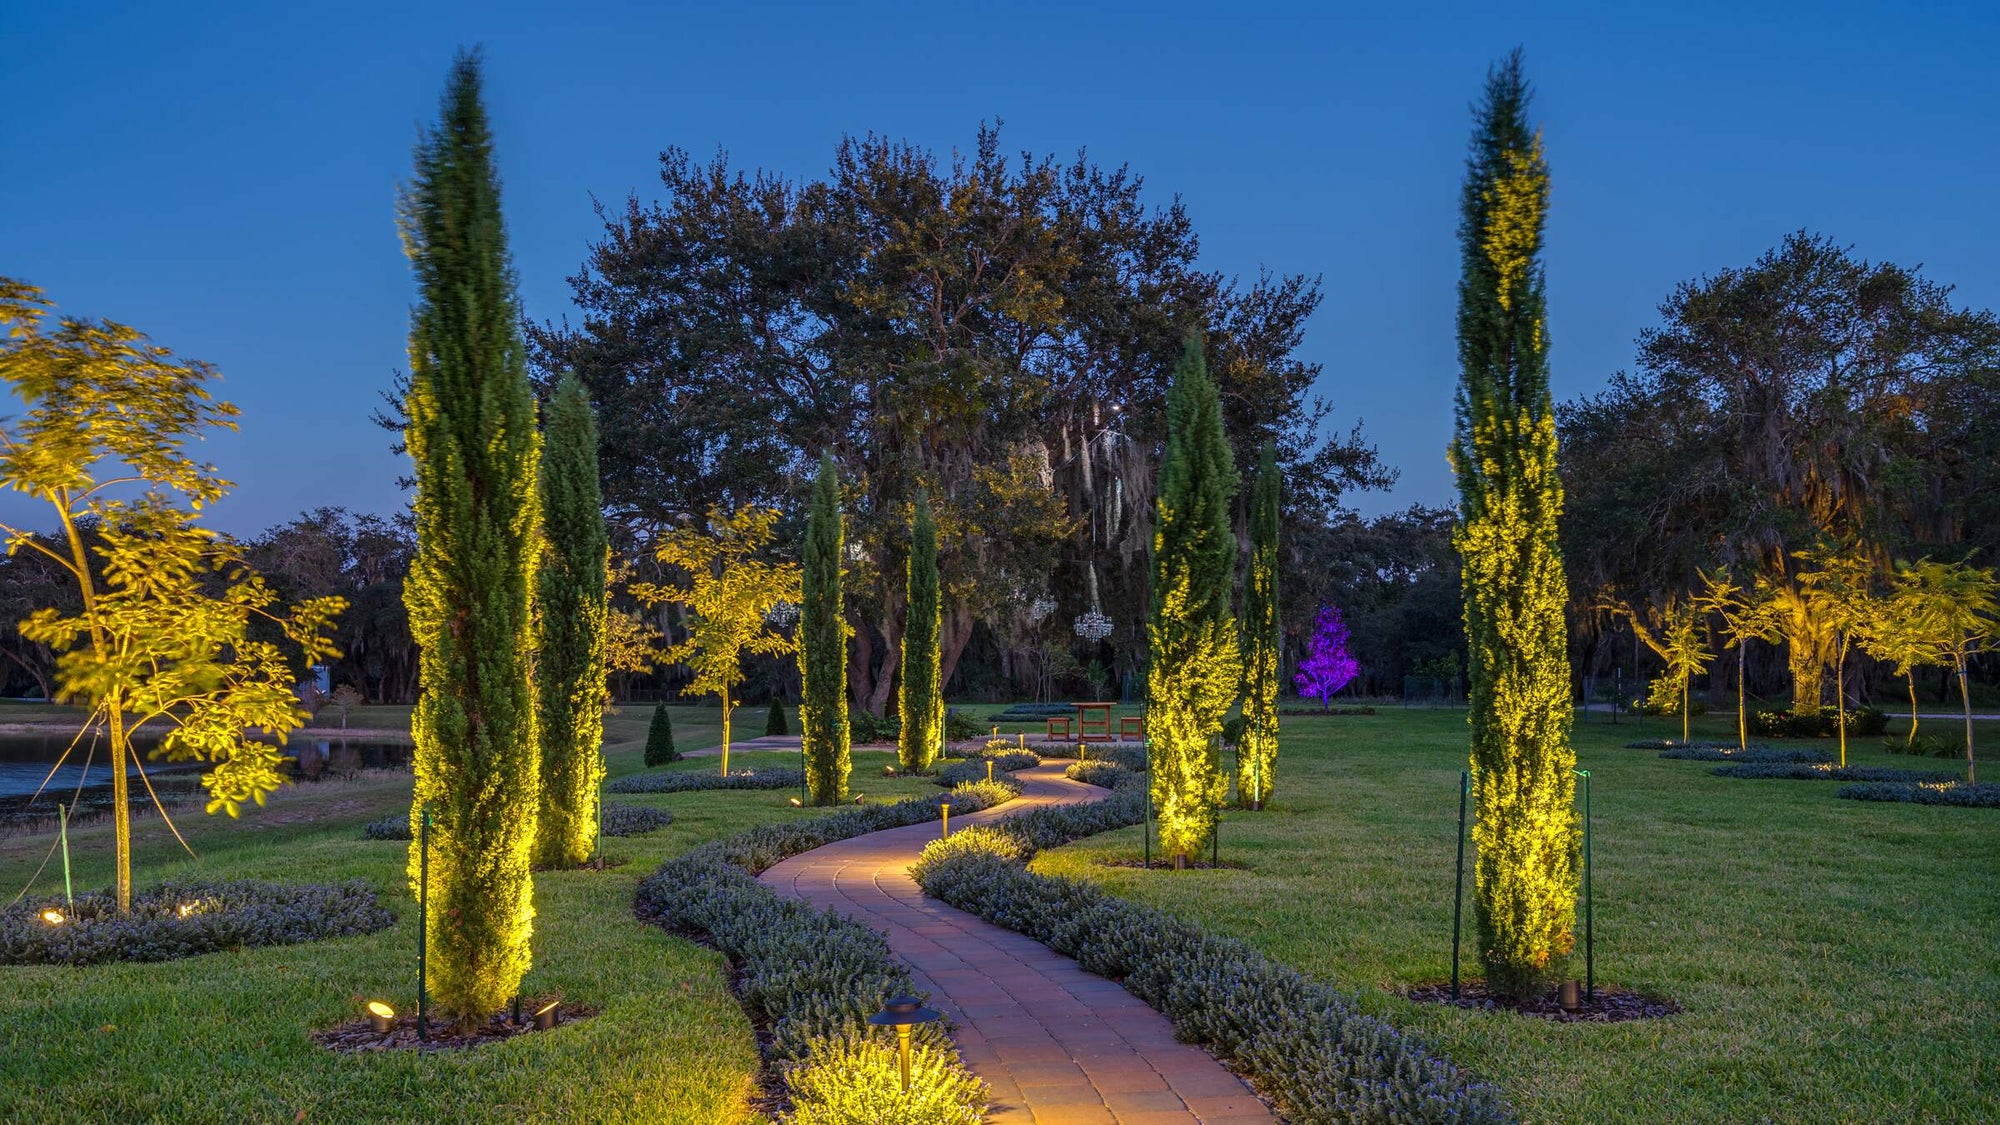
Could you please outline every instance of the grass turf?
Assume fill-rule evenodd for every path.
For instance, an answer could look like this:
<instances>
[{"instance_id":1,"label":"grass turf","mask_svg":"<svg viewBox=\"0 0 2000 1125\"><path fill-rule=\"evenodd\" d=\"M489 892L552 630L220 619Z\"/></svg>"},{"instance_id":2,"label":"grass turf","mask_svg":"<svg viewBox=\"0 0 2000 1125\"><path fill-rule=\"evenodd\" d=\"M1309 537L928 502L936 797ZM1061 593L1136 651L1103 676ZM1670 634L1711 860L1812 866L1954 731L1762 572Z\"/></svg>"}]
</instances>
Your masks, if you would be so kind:
<instances>
[{"instance_id":1,"label":"grass turf","mask_svg":"<svg viewBox=\"0 0 2000 1125\"><path fill-rule=\"evenodd\" d=\"M1103 863L1139 855L1139 829L1122 830L1041 855L1035 870L1094 881L1115 893L1184 914L1363 995L1365 1007L1429 1038L1458 1062L1499 1083L1525 1120L1590 1122L2000 1120L1994 1043L2000 1040L2000 960L1992 925L2000 913L2000 823L1987 811L1836 801L1837 784L1713 778L1701 763L1663 760L1624 741L1667 734L1667 720L1577 726L1581 766L1594 774L1597 981L1673 998L1686 1010L1664 1021L1558 1025L1507 1015L1411 1004L1397 994L1411 984L1448 979L1458 773L1467 757L1463 711L1415 711L1284 721L1275 806L1264 813L1230 812L1223 827L1221 856L1250 870L1145 871ZM1849 741L1850 762L1895 765L1876 740ZM1732 715L1703 720L1698 736L1733 737ZM1468 900L1466 971L1478 973ZM1981 737L2000 745L2000 724L1985 724ZM1580 915L1575 975L1582 976Z\"/></svg>"},{"instance_id":2,"label":"grass turf","mask_svg":"<svg viewBox=\"0 0 2000 1125\"><path fill-rule=\"evenodd\" d=\"M551 1033L435 1056L334 1054L307 1041L306 1031L354 1017L365 999L384 998L402 1011L413 1007L417 919L403 874L406 845L360 839L361 823L408 808L409 776L373 772L356 779L290 787L237 821L185 811L175 818L201 858L189 859L156 816L135 818L135 881L143 886L171 874L305 881L366 877L399 917L392 929L366 937L207 956L154 965L0 967L0 1054L8 1080L0 1085L0 1120L540 1120L737 1122L762 1120L747 1108L758 1063L751 1028L727 989L719 955L635 920L634 886L664 858L753 824L799 816L782 791L620 796L619 801L669 807L676 821L661 833L606 842L606 852L632 861L608 872L555 872L536 876L535 964L523 989L598 1007L600 1015ZM608 760L613 776L638 771L649 706L627 707L608 724ZM110 824L99 820L71 833L78 888L108 885ZM39 834L0 841L0 883L9 899L40 867L54 838ZM889 754L857 752L855 784L872 801L935 791L928 781L882 778ZM676 736L686 748L713 744L719 723L714 707L675 709ZM60 859L52 859L33 884L36 893L61 893ZM732 755L732 766L791 764L792 754ZM696 758L673 768L715 769L715 758Z\"/></svg>"}]
</instances>

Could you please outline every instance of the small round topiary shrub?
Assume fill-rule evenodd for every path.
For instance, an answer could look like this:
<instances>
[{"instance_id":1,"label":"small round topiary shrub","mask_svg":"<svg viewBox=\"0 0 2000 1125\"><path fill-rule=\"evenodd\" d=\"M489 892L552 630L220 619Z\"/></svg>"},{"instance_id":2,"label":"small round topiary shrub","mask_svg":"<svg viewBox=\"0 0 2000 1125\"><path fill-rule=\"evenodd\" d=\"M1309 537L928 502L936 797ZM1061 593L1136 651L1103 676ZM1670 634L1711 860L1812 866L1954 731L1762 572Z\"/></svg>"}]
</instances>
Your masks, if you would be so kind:
<instances>
[{"instance_id":1,"label":"small round topiary shrub","mask_svg":"<svg viewBox=\"0 0 2000 1125\"><path fill-rule=\"evenodd\" d=\"M100 891L79 896L70 905L57 898L30 901L0 911L0 964L94 964L111 961L157 962L240 948L292 944L380 931L394 920L365 880L353 880L341 883L292 885L261 882L169 882L133 895L130 914L117 914L114 896Z\"/></svg>"}]
</instances>

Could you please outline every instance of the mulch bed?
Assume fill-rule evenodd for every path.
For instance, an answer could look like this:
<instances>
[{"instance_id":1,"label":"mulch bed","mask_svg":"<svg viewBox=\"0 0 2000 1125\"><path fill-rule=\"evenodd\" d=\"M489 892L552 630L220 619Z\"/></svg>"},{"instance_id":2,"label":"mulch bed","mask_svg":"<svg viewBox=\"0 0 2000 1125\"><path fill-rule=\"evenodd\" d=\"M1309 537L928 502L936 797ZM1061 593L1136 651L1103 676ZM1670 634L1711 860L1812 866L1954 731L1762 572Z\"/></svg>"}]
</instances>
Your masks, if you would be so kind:
<instances>
[{"instance_id":1,"label":"mulch bed","mask_svg":"<svg viewBox=\"0 0 2000 1125\"><path fill-rule=\"evenodd\" d=\"M485 1025L466 1035L448 1035L436 1017L431 1019L428 1040L418 1040L415 1012L399 1013L392 1031L386 1034L376 1032L369 1017L363 1017L310 1033L310 1038L322 1047L346 1053L370 1053L393 1050L435 1051L468 1049L536 1032L532 1014L547 1003L550 997L522 999L523 1022L517 1025L512 1022L511 1010L491 1015ZM564 1003L557 1010L557 1028L594 1016L597 1010L586 1006Z\"/></svg>"},{"instance_id":2,"label":"mulch bed","mask_svg":"<svg viewBox=\"0 0 2000 1125\"><path fill-rule=\"evenodd\" d=\"M1420 985L1405 992L1406 998L1419 1003L1435 1003L1476 1010L1510 1011L1520 1015L1557 1022L1586 1022L1607 1023L1668 1017L1682 1010L1670 1000L1647 996L1624 989L1598 986L1592 999L1579 992L1580 1007L1574 1012L1561 1008L1555 991L1525 1002L1489 994L1483 981L1462 981L1459 1000L1452 1001L1449 981Z\"/></svg>"}]
</instances>

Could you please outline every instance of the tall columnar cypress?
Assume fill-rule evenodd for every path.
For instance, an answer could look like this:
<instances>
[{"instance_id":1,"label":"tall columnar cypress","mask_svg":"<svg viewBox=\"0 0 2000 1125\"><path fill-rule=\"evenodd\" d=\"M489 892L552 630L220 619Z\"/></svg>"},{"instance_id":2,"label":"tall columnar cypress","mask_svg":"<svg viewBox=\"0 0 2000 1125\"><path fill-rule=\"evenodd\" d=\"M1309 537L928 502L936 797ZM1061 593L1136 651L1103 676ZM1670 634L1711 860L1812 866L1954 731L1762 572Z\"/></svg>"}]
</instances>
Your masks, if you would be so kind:
<instances>
[{"instance_id":1,"label":"tall columnar cypress","mask_svg":"<svg viewBox=\"0 0 2000 1125\"><path fill-rule=\"evenodd\" d=\"M845 620L841 589L843 528L836 468L830 455L823 457L812 491L803 555L799 658L803 681L800 722L807 781L813 803L827 806L845 801L851 764L846 692L848 626Z\"/></svg>"},{"instance_id":2,"label":"tall columnar cypress","mask_svg":"<svg viewBox=\"0 0 2000 1125\"><path fill-rule=\"evenodd\" d=\"M1578 880L1578 824L1573 805L1575 752L1570 742L1571 697L1564 609L1568 596L1556 531L1563 498L1557 467L1557 433L1548 380L1543 268L1539 260L1548 196L1548 176L1539 135L1530 129L1526 112L1530 95L1517 51L1490 72L1475 128L1462 200L1462 261L1457 328L1461 373L1452 459L1461 497L1461 518L1453 539L1463 559L1464 618L1470 653L1471 766L1477 806L1476 916L1488 987L1505 994L1528 997L1558 979L1571 952Z\"/></svg>"},{"instance_id":3,"label":"tall columnar cypress","mask_svg":"<svg viewBox=\"0 0 2000 1125\"><path fill-rule=\"evenodd\" d=\"M1250 556L1243 597L1244 639L1243 731L1237 749L1237 786L1240 803L1254 809L1262 808L1271 796L1279 730L1278 718L1280 623L1277 583L1281 482L1274 444L1265 443L1252 489L1249 518Z\"/></svg>"},{"instance_id":4,"label":"tall columnar cypress","mask_svg":"<svg viewBox=\"0 0 2000 1125\"><path fill-rule=\"evenodd\" d=\"M937 558L937 532L927 494L919 492L912 523L906 573L907 615L900 658L899 737L899 760L905 771L927 771L939 752L943 733L944 704L942 696L940 648L941 612Z\"/></svg>"},{"instance_id":5,"label":"tall columnar cypress","mask_svg":"<svg viewBox=\"0 0 2000 1125\"><path fill-rule=\"evenodd\" d=\"M1218 390L1206 371L1201 338L1191 334L1167 395L1168 436L1159 478L1151 562L1147 728L1150 740L1150 774L1163 851L1182 866L1209 843L1227 787L1215 736L1240 687L1242 673L1237 628L1230 606L1238 555L1229 515L1238 480L1224 431Z\"/></svg>"},{"instance_id":6,"label":"tall columnar cypress","mask_svg":"<svg viewBox=\"0 0 2000 1125\"><path fill-rule=\"evenodd\" d=\"M536 862L543 866L569 866L586 862L595 846L598 824L598 788L605 771L602 751L606 672L605 658L608 544L599 482L597 433L589 397L580 381L567 375L560 380L546 410L540 484L545 536L537 586L539 647L536 670L541 758L541 794Z\"/></svg>"},{"instance_id":7,"label":"tall columnar cypress","mask_svg":"<svg viewBox=\"0 0 2000 1125\"><path fill-rule=\"evenodd\" d=\"M432 815L428 900L430 987L442 1013L464 1028L482 1021L514 995L529 964L533 913L530 862L537 831L539 775L535 693L531 673L534 655L533 586L541 534L537 470L541 447L519 326L521 317L506 242L477 58L461 54L450 72L438 125L416 147L414 177L402 196L401 228L420 291L412 316L406 439L417 477L414 510L418 547L403 593L420 655L420 695L412 717L415 783L413 824L427 806ZM420 867L414 840L408 868L414 887Z\"/></svg>"}]
</instances>

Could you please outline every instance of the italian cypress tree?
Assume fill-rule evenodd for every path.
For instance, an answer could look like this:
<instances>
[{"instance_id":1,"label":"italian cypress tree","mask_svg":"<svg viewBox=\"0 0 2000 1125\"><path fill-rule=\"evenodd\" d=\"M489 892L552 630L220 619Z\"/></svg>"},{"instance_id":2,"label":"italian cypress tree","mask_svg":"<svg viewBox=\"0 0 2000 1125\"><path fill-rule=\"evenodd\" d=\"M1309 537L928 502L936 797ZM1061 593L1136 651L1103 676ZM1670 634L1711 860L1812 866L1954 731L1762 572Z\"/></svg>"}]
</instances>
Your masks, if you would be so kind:
<instances>
[{"instance_id":1,"label":"italian cypress tree","mask_svg":"<svg viewBox=\"0 0 2000 1125\"><path fill-rule=\"evenodd\" d=\"M1557 470L1557 433L1548 380L1543 268L1539 260L1548 194L1548 174L1539 137L1526 120L1529 97L1518 50L1490 72L1475 128L1462 199L1461 253L1457 331L1461 373L1451 457L1462 501L1454 545L1463 557L1463 612L1470 653L1471 768L1477 803L1475 912L1488 987L1520 998L1542 991L1560 976L1572 947L1578 876L1578 825L1573 805L1575 752L1570 742L1571 700L1565 616L1567 590L1556 530L1563 497Z\"/></svg>"},{"instance_id":2,"label":"italian cypress tree","mask_svg":"<svg viewBox=\"0 0 2000 1125\"><path fill-rule=\"evenodd\" d=\"M841 589L843 534L836 469L830 454L823 456L812 492L804 547L799 651L803 684L800 719L807 784L815 805L839 804L845 800L851 764L846 692L848 627L844 617Z\"/></svg>"},{"instance_id":3,"label":"italian cypress tree","mask_svg":"<svg viewBox=\"0 0 2000 1125\"><path fill-rule=\"evenodd\" d=\"M912 523L906 573L907 613L900 660L899 737L899 762L906 773L927 771L940 750L944 714L939 643L941 612L937 558L937 531L926 493L919 492Z\"/></svg>"},{"instance_id":4,"label":"italian cypress tree","mask_svg":"<svg viewBox=\"0 0 2000 1125\"><path fill-rule=\"evenodd\" d=\"M575 376L562 377L546 409L540 480L545 535L537 586L539 648L536 665L541 791L536 862L543 866L573 866L588 861L597 839L598 787L605 773L602 749L606 677L607 569L609 548L599 483L597 431L588 394Z\"/></svg>"},{"instance_id":5,"label":"italian cypress tree","mask_svg":"<svg viewBox=\"0 0 2000 1125\"><path fill-rule=\"evenodd\" d=\"M478 59L461 53L450 72L438 127L416 147L414 177L402 196L401 227L420 291L412 316L406 443L415 468L417 552L403 590L413 635L420 649L420 695L412 717L415 783L413 825L428 807L433 817L428 894L430 985L441 1012L463 1029L482 1021L514 995L529 964L533 912L530 862L537 831L539 775L535 693L531 675L534 654L533 589L541 533L537 473L541 445L519 327L521 318L505 237ZM415 886L420 859L413 839L408 870Z\"/></svg>"},{"instance_id":6,"label":"italian cypress tree","mask_svg":"<svg viewBox=\"0 0 2000 1125\"><path fill-rule=\"evenodd\" d=\"M666 764L681 759L675 744L670 714L665 704L657 704L649 724L644 750L644 764L649 767Z\"/></svg>"},{"instance_id":7,"label":"italian cypress tree","mask_svg":"<svg viewBox=\"0 0 2000 1125\"><path fill-rule=\"evenodd\" d=\"M1265 443L1253 485L1249 517L1250 557L1244 592L1244 657L1243 732L1237 744L1237 786L1240 804L1260 810L1271 795L1279 729L1277 709L1280 632L1277 579L1281 481L1274 444Z\"/></svg>"},{"instance_id":8,"label":"italian cypress tree","mask_svg":"<svg viewBox=\"0 0 2000 1125\"><path fill-rule=\"evenodd\" d=\"M789 733L788 726L782 702L779 698L774 696L767 712L766 724L764 732L765 736L781 736Z\"/></svg>"},{"instance_id":9,"label":"italian cypress tree","mask_svg":"<svg viewBox=\"0 0 2000 1125\"><path fill-rule=\"evenodd\" d=\"M1163 852L1180 866L1209 843L1227 787L1215 738L1241 684L1242 669L1231 599L1238 549L1230 525L1230 509L1238 481L1225 435L1217 389L1207 373L1201 339L1191 334L1167 395L1168 437L1159 477L1151 563L1147 728L1150 740L1150 775Z\"/></svg>"}]
</instances>

